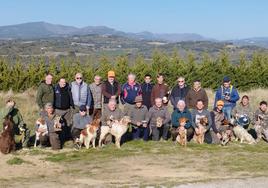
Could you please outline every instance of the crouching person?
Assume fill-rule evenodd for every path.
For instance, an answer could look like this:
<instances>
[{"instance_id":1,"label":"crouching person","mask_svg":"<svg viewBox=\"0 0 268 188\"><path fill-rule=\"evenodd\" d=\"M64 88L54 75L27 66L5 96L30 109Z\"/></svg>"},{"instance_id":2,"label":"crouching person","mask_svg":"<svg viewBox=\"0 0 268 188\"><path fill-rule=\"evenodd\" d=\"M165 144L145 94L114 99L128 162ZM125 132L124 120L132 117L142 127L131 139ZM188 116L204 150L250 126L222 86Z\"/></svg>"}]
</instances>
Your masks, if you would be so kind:
<instances>
[{"instance_id":1,"label":"crouching person","mask_svg":"<svg viewBox=\"0 0 268 188\"><path fill-rule=\"evenodd\" d=\"M132 129L132 139L139 139L142 137L144 141L148 141L149 135L149 128L147 124L146 117L148 112L147 107L142 104L143 101L142 96L137 96L135 99L135 106L131 107L128 115L129 115L131 119Z\"/></svg>"},{"instance_id":2,"label":"crouching person","mask_svg":"<svg viewBox=\"0 0 268 188\"><path fill-rule=\"evenodd\" d=\"M264 138L265 141L268 142L268 113L267 102L265 101L261 101L259 105L259 109L255 112L254 122L253 120L255 130L257 134L257 141L258 141L262 138Z\"/></svg>"},{"instance_id":3,"label":"crouching person","mask_svg":"<svg viewBox=\"0 0 268 188\"><path fill-rule=\"evenodd\" d=\"M74 113L73 120L73 124L72 128L71 133L74 143L74 147L77 149L79 149L79 144L80 146L79 140L81 131L86 128L86 125L92 122L92 118L87 113L87 109L86 105L81 105L79 108L79 112L75 114Z\"/></svg>"},{"instance_id":4,"label":"crouching person","mask_svg":"<svg viewBox=\"0 0 268 188\"><path fill-rule=\"evenodd\" d=\"M212 123L212 122L209 110L204 109L204 104L203 100L199 99L201 100L197 100L196 105L196 110L195 108L192 112L192 118L193 126L195 130L195 134L198 135L204 135L204 140L195 140L199 143L203 143L203 141L204 141L209 144L213 143L212 142L212 139L210 134L210 130Z\"/></svg>"},{"instance_id":5,"label":"crouching person","mask_svg":"<svg viewBox=\"0 0 268 188\"><path fill-rule=\"evenodd\" d=\"M16 143L17 144L21 145L24 149L25 148L29 146L30 131L26 126L26 125L23 120L22 116L19 110L16 106L16 104L14 100L13 99L9 99L6 101L6 105L1 111L1 113L2 119L6 118L10 118L14 125L13 126L13 133Z\"/></svg>"},{"instance_id":6,"label":"crouching person","mask_svg":"<svg viewBox=\"0 0 268 188\"><path fill-rule=\"evenodd\" d=\"M49 142L53 150L56 150L61 149L62 145L60 137L61 131L61 129L63 125L63 121L60 116L56 115L54 111L54 109L52 103L47 103L45 106L45 112L42 118L44 119L45 123L47 126L47 130L46 130L43 128L39 127L39 125L36 125L36 132L39 133L45 133L45 131L48 131L48 134L39 134L39 138L41 146L47 146Z\"/></svg>"},{"instance_id":7,"label":"crouching person","mask_svg":"<svg viewBox=\"0 0 268 188\"><path fill-rule=\"evenodd\" d=\"M152 131L152 140L155 141L159 141L160 137L161 136L163 140L167 140L168 132L170 127L169 122L170 124L170 115L166 106L163 106L163 103L161 98L156 98L155 101L155 105L152 107L150 109L147 116L146 121L149 122L149 125Z\"/></svg>"},{"instance_id":8,"label":"crouching person","mask_svg":"<svg viewBox=\"0 0 268 188\"><path fill-rule=\"evenodd\" d=\"M171 120L172 126L171 131L172 141L175 141L177 136L178 136L179 121L180 118L185 118L188 120L184 126L184 127L187 131L187 141L190 141L193 136L194 132L194 130L192 126L192 117L190 112L186 107L186 105L184 101L183 100L179 100L177 103L177 107L173 112L171 116Z\"/></svg>"},{"instance_id":9,"label":"crouching person","mask_svg":"<svg viewBox=\"0 0 268 188\"><path fill-rule=\"evenodd\" d=\"M220 100L216 102L216 106L213 111L210 112L212 123L212 130L210 131L212 139L212 143L215 144L220 144L222 138L222 134L225 132L230 137L232 132L231 128L227 125L224 125L225 116L223 112L224 101L222 100Z\"/></svg>"}]
</instances>

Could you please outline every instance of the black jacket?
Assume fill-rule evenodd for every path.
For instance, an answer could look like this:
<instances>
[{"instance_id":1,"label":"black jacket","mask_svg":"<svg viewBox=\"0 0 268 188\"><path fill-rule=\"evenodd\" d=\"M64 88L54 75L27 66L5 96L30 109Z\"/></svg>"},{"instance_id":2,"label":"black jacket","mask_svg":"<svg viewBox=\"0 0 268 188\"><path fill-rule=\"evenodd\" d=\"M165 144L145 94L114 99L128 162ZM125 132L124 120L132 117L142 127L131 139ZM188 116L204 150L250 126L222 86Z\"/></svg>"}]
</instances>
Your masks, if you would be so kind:
<instances>
[{"instance_id":1,"label":"black jacket","mask_svg":"<svg viewBox=\"0 0 268 188\"><path fill-rule=\"evenodd\" d=\"M65 87L61 88L58 83L54 89L54 105L55 109L59 109L64 110L71 108L69 107L74 107L74 103L73 102L71 90L68 83L67 83Z\"/></svg>"},{"instance_id":2,"label":"black jacket","mask_svg":"<svg viewBox=\"0 0 268 188\"><path fill-rule=\"evenodd\" d=\"M181 88L177 85L172 89L170 97L170 100L174 108L176 108L177 104L177 102L180 100L184 100L185 102L185 98L190 88L186 85L182 88Z\"/></svg>"},{"instance_id":3,"label":"black jacket","mask_svg":"<svg viewBox=\"0 0 268 188\"><path fill-rule=\"evenodd\" d=\"M104 97L104 103L106 104L108 103L110 98L115 95L116 96L116 100L118 104L119 102L119 97L121 92L121 88L120 84L116 81L115 80L113 84L109 83L111 82L105 81L102 85L102 93Z\"/></svg>"},{"instance_id":4,"label":"black jacket","mask_svg":"<svg viewBox=\"0 0 268 188\"><path fill-rule=\"evenodd\" d=\"M152 83L146 84L148 83L143 83L141 86L142 93L143 103L147 108L149 111L150 107L152 107L151 101L151 97L152 89L154 85Z\"/></svg>"}]
</instances>

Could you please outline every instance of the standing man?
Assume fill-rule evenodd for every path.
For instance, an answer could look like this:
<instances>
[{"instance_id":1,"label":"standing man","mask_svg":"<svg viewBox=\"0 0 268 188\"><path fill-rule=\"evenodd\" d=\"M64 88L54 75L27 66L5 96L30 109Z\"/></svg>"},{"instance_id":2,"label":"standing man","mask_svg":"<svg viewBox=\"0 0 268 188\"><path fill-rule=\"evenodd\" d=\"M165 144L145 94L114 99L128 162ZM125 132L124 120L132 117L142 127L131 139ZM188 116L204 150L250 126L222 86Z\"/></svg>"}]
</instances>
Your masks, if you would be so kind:
<instances>
[{"instance_id":1,"label":"standing man","mask_svg":"<svg viewBox=\"0 0 268 188\"><path fill-rule=\"evenodd\" d=\"M66 122L68 127L71 126L72 118L71 108L74 108L74 105L71 90L68 83L67 84L65 78L60 78L60 79L57 85L55 86L54 91L55 100L54 101L55 113L63 118Z\"/></svg>"},{"instance_id":2,"label":"standing man","mask_svg":"<svg viewBox=\"0 0 268 188\"><path fill-rule=\"evenodd\" d=\"M149 110L152 105L151 100L151 95L153 87L153 84L151 82L151 76L152 75L146 74L144 78L144 82L141 86L142 93L143 103L147 108Z\"/></svg>"},{"instance_id":3,"label":"standing man","mask_svg":"<svg viewBox=\"0 0 268 188\"><path fill-rule=\"evenodd\" d=\"M164 75L160 73L157 76L157 84L153 87L151 97L151 104L153 105L155 104L155 100L156 98L160 98L162 99L166 96L168 95L168 87L164 82Z\"/></svg>"},{"instance_id":4,"label":"standing man","mask_svg":"<svg viewBox=\"0 0 268 188\"><path fill-rule=\"evenodd\" d=\"M239 99L240 98L238 92L236 88L231 85L231 81L229 77L227 76L226 75L223 79L223 83L220 88L216 91L215 98L215 102L214 107L216 107L216 102L220 100L223 100L224 102L223 112L227 120L230 120L231 118L231 114L233 109L236 105L236 103Z\"/></svg>"},{"instance_id":5,"label":"standing man","mask_svg":"<svg viewBox=\"0 0 268 188\"><path fill-rule=\"evenodd\" d=\"M206 92L201 86L201 81L199 80L195 80L193 86L188 92L185 99L186 105L188 109L195 109L197 100L202 99L200 100L204 101L204 108L207 109L208 109L208 97Z\"/></svg>"},{"instance_id":6,"label":"standing man","mask_svg":"<svg viewBox=\"0 0 268 188\"><path fill-rule=\"evenodd\" d=\"M53 104L54 102L54 92L52 82L53 78L52 74L48 73L45 76L45 80L41 82L38 88L37 92L36 101L41 111L41 114L44 113L44 108L45 104L49 103Z\"/></svg>"},{"instance_id":7,"label":"standing man","mask_svg":"<svg viewBox=\"0 0 268 188\"><path fill-rule=\"evenodd\" d=\"M100 118L101 114L102 104L102 90L101 77L98 75L97 74L94 78L94 82L89 85L92 95L93 99L93 109L92 116L95 118Z\"/></svg>"},{"instance_id":8,"label":"standing man","mask_svg":"<svg viewBox=\"0 0 268 188\"><path fill-rule=\"evenodd\" d=\"M141 95L141 88L139 84L135 82L136 77L137 76L131 73L128 76L128 82L123 85L121 91L122 89L121 97L121 101L124 106L124 113L127 115L131 107L135 105L135 99L136 97Z\"/></svg>"},{"instance_id":9,"label":"standing man","mask_svg":"<svg viewBox=\"0 0 268 188\"><path fill-rule=\"evenodd\" d=\"M185 78L183 77L179 77L177 80L178 84L179 85L177 85L172 89L170 97L170 100L175 110L177 106L177 102L180 100L184 100L185 102L186 96L190 88L185 84Z\"/></svg>"},{"instance_id":10,"label":"standing man","mask_svg":"<svg viewBox=\"0 0 268 188\"><path fill-rule=\"evenodd\" d=\"M107 107L107 105L110 99L114 99L118 105L119 103L119 97L121 93L121 87L119 83L115 79L115 72L113 71L109 71L108 73L108 77L107 81L105 81L102 85L102 94L104 98L104 100L103 102L105 106L103 107Z\"/></svg>"},{"instance_id":11,"label":"standing man","mask_svg":"<svg viewBox=\"0 0 268 188\"><path fill-rule=\"evenodd\" d=\"M75 82L74 80L71 84L71 89L73 100L75 107L74 113L75 111L75 113L79 112L79 107L82 105L86 105L86 108L89 110L91 106L92 98L90 90L88 84L83 81L83 75L80 73L76 73L75 78Z\"/></svg>"}]
</instances>

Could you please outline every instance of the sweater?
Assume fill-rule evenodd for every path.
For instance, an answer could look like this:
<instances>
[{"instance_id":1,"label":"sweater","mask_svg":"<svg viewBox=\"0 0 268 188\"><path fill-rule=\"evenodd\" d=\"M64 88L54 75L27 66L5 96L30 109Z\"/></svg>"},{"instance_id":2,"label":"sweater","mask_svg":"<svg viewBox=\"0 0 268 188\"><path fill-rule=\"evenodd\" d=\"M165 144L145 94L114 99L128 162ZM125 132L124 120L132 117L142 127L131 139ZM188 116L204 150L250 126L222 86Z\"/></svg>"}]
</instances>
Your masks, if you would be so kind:
<instances>
[{"instance_id":1,"label":"sweater","mask_svg":"<svg viewBox=\"0 0 268 188\"><path fill-rule=\"evenodd\" d=\"M171 119L172 127L177 128L179 127L179 119L183 117L188 119L187 123L185 124L185 128L188 129L192 126L192 118L191 114L189 110L185 108L184 111L180 111L177 107L173 112L171 116Z\"/></svg>"},{"instance_id":2,"label":"sweater","mask_svg":"<svg viewBox=\"0 0 268 188\"><path fill-rule=\"evenodd\" d=\"M42 81L39 86L37 92L36 101L40 109L41 107L41 109L48 103L49 103L53 104L54 102L54 90L52 85L49 85L44 82L46 81Z\"/></svg>"},{"instance_id":3,"label":"sweater","mask_svg":"<svg viewBox=\"0 0 268 188\"><path fill-rule=\"evenodd\" d=\"M89 115L81 116L80 113L76 113L73 117L73 126L72 128L82 129L86 128L86 125L92 122L92 119Z\"/></svg>"},{"instance_id":4,"label":"sweater","mask_svg":"<svg viewBox=\"0 0 268 188\"><path fill-rule=\"evenodd\" d=\"M166 106L163 106L159 108L154 105L155 106L151 107L146 118L146 121L149 122L150 127L151 126L156 126L156 119L159 117L163 119L163 124L168 124L170 121L171 120L170 115Z\"/></svg>"},{"instance_id":5,"label":"sweater","mask_svg":"<svg viewBox=\"0 0 268 188\"><path fill-rule=\"evenodd\" d=\"M209 111L204 109L204 110L201 111L201 112L195 109L192 112L192 126L195 128L197 128L197 125L202 117L207 117L208 119L208 125L206 129L207 130L209 130L211 127L212 123L211 116Z\"/></svg>"},{"instance_id":6,"label":"sweater","mask_svg":"<svg viewBox=\"0 0 268 188\"><path fill-rule=\"evenodd\" d=\"M129 115L131 119L131 123L134 125L137 125L137 122L141 122L145 120L146 120L146 118L148 111L146 106L142 105L139 109L137 106L131 106L130 111L129 109L128 115Z\"/></svg>"},{"instance_id":7,"label":"sweater","mask_svg":"<svg viewBox=\"0 0 268 188\"><path fill-rule=\"evenodd\" d=\"M196 104L199 99L203 100L204 104L205 107L203 108L207 109L208 107L208 97L206 92L202 87L201 89L197 91L192 88L192 89L189 90L185 98L185 100L187 108L191 109L195 109L196 108Z\"/></svg>"},{"instance_id":8,"label":"sweater","mask_svg":"<svg viewBox=\"0 0 268 188\"><path fill-rule=\"evenodd\" d=\"M97 83L93 83L89 85L92 95L93 99L92 105L94 108L95 109L101 109L102 105L102 86L101 84L97 85L95 84Z\"/></svg>"},{"instance_id":9,"label":"sweater","mask_svg":"<svg viewBox=\"0 0 268 188\"><path fill-rule=\"evenodd\" d=\"M167 85L165 84L157 84L152 88L151 99L151 104L154 105L155 103L155 99L158 98L162 98L167 95L168 91L169 90Z\"/></svg>"}]
</instances>

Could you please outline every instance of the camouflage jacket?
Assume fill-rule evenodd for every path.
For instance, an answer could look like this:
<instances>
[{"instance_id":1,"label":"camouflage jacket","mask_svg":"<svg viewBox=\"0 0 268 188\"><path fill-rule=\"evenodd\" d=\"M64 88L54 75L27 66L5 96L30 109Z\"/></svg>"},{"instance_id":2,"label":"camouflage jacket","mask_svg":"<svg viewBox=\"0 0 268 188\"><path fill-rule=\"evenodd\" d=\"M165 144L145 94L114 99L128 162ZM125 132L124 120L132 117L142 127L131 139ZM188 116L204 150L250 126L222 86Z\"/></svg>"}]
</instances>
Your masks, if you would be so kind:
<instances>
[{"instance_id":1,"label":"camouflage jacket","mask_svg":"<svg viewBox=\"0 0 268 188\"><path fill-rule=\"evenodd\" d=\"M259 109L255 112L254 121L254 125L256 122L257 120L258 122L259 117L261 121L261 125L264 129L268 129L268 110L265 112L264 112Z\"/></svg>"}]
</instances>

